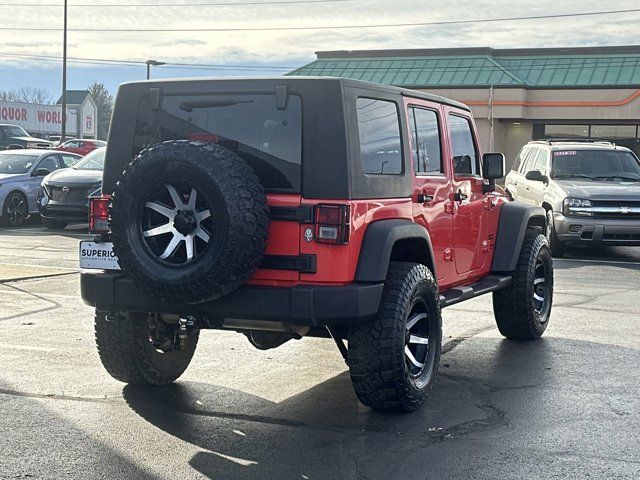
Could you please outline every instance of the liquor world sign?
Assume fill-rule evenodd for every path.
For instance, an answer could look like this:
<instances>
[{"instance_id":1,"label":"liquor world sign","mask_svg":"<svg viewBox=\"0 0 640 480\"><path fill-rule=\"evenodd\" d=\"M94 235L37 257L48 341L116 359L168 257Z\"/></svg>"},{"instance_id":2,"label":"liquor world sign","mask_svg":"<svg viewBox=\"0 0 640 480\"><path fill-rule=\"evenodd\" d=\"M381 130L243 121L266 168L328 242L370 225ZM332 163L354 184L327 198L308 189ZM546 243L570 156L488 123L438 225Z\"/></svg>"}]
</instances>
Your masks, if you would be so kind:
<instances>
[{"instance_id":1,"label":"liquor world sign","mask_svg":"<svg viewBox=\"0 0 640 480\"><path fill-rule=\"evenodd\" d=\"M31 104L4 101L0 101L0 123L7 123L21 126L30 133L46 133L53 134L61 132L62 115L60 106ZM77 135L77 110L67 108L67 133L73 135Z\"/></svg>"}]
</instances>

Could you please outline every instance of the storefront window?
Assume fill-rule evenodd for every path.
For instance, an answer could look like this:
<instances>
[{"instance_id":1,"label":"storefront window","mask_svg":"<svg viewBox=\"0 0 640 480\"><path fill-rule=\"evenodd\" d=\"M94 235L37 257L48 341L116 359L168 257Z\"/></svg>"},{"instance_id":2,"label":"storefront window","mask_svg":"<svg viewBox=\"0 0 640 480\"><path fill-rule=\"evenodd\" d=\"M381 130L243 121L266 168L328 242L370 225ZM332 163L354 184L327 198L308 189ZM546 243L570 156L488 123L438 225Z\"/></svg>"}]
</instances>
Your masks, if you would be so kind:
<instances>
[{"instance_id":1,"label":"storefront window","mask_svg":"<svg viewBox=\"0 0 640 480\"><path fill-rule=\"evenodd\" d=\"M600 138L609 140L620 139L632 139L636 138L637 128L635 125L591 125L591 138Z\"/></svg>"},{"instance_id":2,"label":"storefront window","mask_svg":"<svg viewBox=\"0 0 640 480\"><path fill-rule=\"evenodd\" d=\"M545 125L545 129L544 132L546 137L553 138L589 138L589 125Z\"/></svg>"}]
</instances>

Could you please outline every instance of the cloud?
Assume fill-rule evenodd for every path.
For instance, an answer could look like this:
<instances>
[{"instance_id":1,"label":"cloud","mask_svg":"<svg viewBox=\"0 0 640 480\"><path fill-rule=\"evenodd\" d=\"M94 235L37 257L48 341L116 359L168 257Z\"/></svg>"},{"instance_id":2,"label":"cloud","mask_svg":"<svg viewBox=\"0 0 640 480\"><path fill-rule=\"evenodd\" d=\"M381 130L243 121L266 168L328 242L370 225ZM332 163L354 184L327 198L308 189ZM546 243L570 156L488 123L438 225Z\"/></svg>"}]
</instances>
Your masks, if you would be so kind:
<instances>
[{"instance_id":1,"label":"cloud","mask_svg":"<svg viewBox=\"0 0 640 480\"><path fill-rule=\"evenodd\" d=\"M247 32L169 32L97 33L69 32L69 56L126 60L143 60L147 58L186 63L269 63L290 64L310 61L318 50L457 47L518 47L629 44L637 44L637 26L640 22L640 14L619 15L476 24L442 25L418 27L368 28L333 30ZM392 9L386 0L354 0L330 4L324 4L189 8L180 6L162 7L153 6L118 8L70 8L70 27L131 28L188 28L304 26L423 22L597 11L610 8L610 3L594 0L559 2L555 0L517 0L497 2L493 0L468 0L464 1L436 0L421 3L414 0L394 0ZM61 48L52 32L25 32L0 32L0 45L15 52L40 55L59 55ZM51 26L58 9L31 9L16 6L17 18L29 18L28 26ZM615 3L615 9L637 8L637 0L621 0Z\"/></svg>"}]
</instances>

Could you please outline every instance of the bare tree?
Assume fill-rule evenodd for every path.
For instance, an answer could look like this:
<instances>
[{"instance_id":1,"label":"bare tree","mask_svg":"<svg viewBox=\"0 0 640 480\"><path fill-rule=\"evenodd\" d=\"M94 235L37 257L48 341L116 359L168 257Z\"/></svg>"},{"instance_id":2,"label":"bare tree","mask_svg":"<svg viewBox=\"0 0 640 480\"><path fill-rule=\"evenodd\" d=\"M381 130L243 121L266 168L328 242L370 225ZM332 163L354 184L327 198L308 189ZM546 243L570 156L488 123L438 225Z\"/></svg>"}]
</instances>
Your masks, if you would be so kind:
<instances>
[{"instance_id":1,"label":"bare tree","mask_svg":"<svg viewBox=\"0 0 640 480\"><path fill-rule=\"evenodd\" d=\"M50 93L44 89L26 86L16 90L0 91L0 100L27 103L43 104L48 105L53 103Z\"/></svg>"}]
</instances>

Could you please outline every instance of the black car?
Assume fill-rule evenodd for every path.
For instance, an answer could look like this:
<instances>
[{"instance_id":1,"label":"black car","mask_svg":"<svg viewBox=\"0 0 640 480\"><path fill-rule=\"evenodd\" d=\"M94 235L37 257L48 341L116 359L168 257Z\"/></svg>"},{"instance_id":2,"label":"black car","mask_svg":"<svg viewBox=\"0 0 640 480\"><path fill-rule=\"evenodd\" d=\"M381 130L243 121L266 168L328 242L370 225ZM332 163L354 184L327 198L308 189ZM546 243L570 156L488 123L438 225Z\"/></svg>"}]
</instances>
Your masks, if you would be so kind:
<instances>
[{"instance_id":1,"label":"black car","mask_svg":"<svg viewBox=\"0 0 640 480\"><path fill-rule=\"evenodd\" d=\"M44 178L38 199L38 207L43 224L49 229L64 229L70 222L77 221L84 222L88 221L88 198L95 195L99 195L101 191L102 173L106 148L103 147L95 150L85 156L76 164L70 168L55 171Z\"/></svg>"},{"instance_id":2,"label":"black car","mask_svg":"<svg viewBox=\"0 0 640 480\"><path fill-rule=\"evenodd\" d=\"M11 149L18 149L25 148L29 149L38 148L50 148L53 146L53 142L31 136L20 126L8 124L0 124L0 150Z\"/></svg>"}]
</instances>

